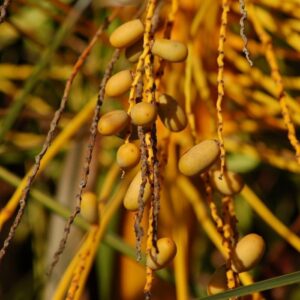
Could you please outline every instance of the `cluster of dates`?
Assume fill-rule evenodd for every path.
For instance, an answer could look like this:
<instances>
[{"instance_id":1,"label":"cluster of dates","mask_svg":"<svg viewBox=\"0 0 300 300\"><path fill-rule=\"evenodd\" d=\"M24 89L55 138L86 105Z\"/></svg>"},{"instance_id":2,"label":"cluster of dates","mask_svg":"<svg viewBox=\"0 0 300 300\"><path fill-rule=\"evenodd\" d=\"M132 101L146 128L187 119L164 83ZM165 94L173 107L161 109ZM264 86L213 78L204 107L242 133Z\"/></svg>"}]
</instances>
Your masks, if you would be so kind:
<instances>
[{"instance_id":1,"label":"cluster of dates","mask_svg":"<svg viewBox=\"0 0 300 300\"><path fill-rule=\"evenodd\" d=\"M98 126L99 133L104 136L117 135L121 137L128 137L118 150L116 160L122 170L127 170L136 166L140 160L140 150L136 141L131 141L135 138L136 126L142 126L146 132L159 117L166 128L173 132L182 131L187 125L188 121L184 110L173 96L165 94L160 94L156 103L140 102L133 105L128 113L124 110L113 110L103 115L99 121ZM223 195L232 196L239 193L243 187L243 181L238 174L228 171L222 177L219 170L213 167L219 159L220 153L220 148L218 140L210 139L202 142L194 146L181 156L178 163L178 170L186 176L194 176L209 171L211 182L215 189ZM125 49L125 55L129 62L136 63L143 51L143 45L144 25L140 20L136 19L123 24L110 35L110 42L113 47ZM262 256L265 247L263 239L255 234L250 234L238 241L233 257L233 270L238 273L246 271L254 267ZM188 52L187 48L183 43L167 39L154 39L150 47L152 54L170 62L180 62L186 59ZM147 266L154 270L165 267L174 257L176 253L176 245L171 238L166 237L158 240L157 244L158 254L155 249L147 255ZM108 79L105 90L106 96L111 97L118 97L129 91L134 81L134 70L127 69L116 73ZM131 212L139 209L138 198L140 187L142 181L141 172L138 172L130 184L123 201L124 207ZM98 220L97 209L92 209L92 202L97 205L96 197L86 192L82 198L82 215L92 223ZM225 267L220 267L212 277L208 289L208 294L214 294L227 288ZM144 190L143 200L145 204L151 197L151 189L148 181Z\"/></svg>"}]
</instances>

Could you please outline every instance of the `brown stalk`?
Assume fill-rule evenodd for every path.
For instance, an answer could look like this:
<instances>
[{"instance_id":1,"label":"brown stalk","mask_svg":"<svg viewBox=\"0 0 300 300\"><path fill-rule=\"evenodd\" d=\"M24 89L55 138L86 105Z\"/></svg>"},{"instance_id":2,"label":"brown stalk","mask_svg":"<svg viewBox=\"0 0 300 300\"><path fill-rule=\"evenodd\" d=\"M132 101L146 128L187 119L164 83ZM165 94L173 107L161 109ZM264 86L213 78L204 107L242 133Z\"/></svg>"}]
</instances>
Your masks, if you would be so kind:
<instances>
[{"instance_id":1,"label":"brown stalk","mask_svg":"<svg viewBox=\"0 0 300 300\"><path fill-rule=\"evenodd\" d=\"M241 19L240 20L240 35L242 38L244 44L243 47L243 52L248 62L251 67L253 66L253 63L250 57L250 55L249 51L247 47L248 43L248 41L247 37L245 33L245 22L247 19L247 13L244 0L239 0L240 7L240 11L242 15Z\"/></svg>"},{"instance_id":2,"label":"brown stalk","mask_svg":"<svg viewBox=\"0 0 300 300\"><path fill-rule=\"evenodd\" d=\"M153 224L152 222L153 230L153 246L155 247L157 254L158 252L157 246L158 234L158 217L160 209L160 164L158 158L157 142L157 138L156 125L154 124L151 131L151 143L153 154L153 188L153 195L152 199L153 203Z\"/></svg>"},{"instance_id":3,"label":"brown stalk","mask_svg":"<svg viewBox=\"0 0 300 300\"><path fill-rule=\"evenodd\" d=\"M4 2L0 7L0 25L3 21L4 23L4 21L6 17L8 8L12 0L4 0Z\"/></svg>"},{"instance_id":4,"label":"brown stalk","mask_svg":"<svg viewBox=\"0 0 300 300\"><path fill-rule=\"evenodd\" d=\"M113 67L115 63L118 59L120 54L120 50L118 48L114 53L111 60L107 66L102 80L99 89L97 101L95 110L90 129L90 135L89 142L87 147L87 151L83 173L80 185L79 186L79 190L76 196L76 204L75 208L73 212L67 221L64 228L64 234L59 244L59 246L53 257L53 260L51 264L47 273L50 275L58 261L65 248L66 243L73 223L76 217L81 211L81 206L82 194L87 184L89 174L93 151L95 145L97 134L97 128L98 122L100 118L100 112L103 102L105 94L105 87L108 80L111 75Z\"/></svg>"},{"instance_id":5,"label":"brown stalk","mask_svg":"<svg viewBox=\"0 0 300 300\"><path fill-rule=\"evenodd\" d=\"M13 223L10 228L9 233L0 251L0 262L5 255L6 251L10 244L10 243L14 236L17 228L20 223L25 210L27 199L32 185L37 174L39 170L41 161L51 144L54 138L57 127L66 106L72 83L74 79L80 70L87 57L100 36L105 28L110 24L110 20L106 19L102 25L99 28L89 44L80 56L74 66L71 75L67 81L62 99L60 105L53 118L51 122L49 130L45 141L42 148L41 152L36 156L34 165L32 171L31 176L28 177L27 183L24 189L21 197L19 201L19 208L17 214ZM2 5L4 6L6 2Z\"/></svg>"}]
</instances>

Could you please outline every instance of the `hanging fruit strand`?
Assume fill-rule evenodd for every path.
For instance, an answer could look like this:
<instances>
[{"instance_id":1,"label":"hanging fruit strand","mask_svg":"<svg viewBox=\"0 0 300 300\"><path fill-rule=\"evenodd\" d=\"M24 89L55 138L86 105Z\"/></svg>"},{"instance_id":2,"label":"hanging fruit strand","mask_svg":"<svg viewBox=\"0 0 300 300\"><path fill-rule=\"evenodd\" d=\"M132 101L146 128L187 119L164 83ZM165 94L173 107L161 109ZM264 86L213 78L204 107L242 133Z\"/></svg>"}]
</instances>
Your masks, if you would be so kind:
<instances>
[{"instance_id":1,"label":"hanging fruit strand","mask_svg":"<svg viewBox=\"0 0 300 300\"><path fill-rule=\"evenodd\" d=\"M217 126L217 131L218 137L220 144L220 154L221 166L220 170L221 170L220 178L222 178L226 167L225 163L225 157L226 153L225 148L223 134L223 123L222 106L224 95L224 56L225 58L224 51L224 46L226 39L226 34L228 18L228 14L230 9L230 0L222 0L222 11L220 31L219 37L218 54L217 62L218 68L218 74L217 78L218 88L217 86L218 92L218 96L216 104L217 116L218 123Z\"/></svg>"}]
</instances>

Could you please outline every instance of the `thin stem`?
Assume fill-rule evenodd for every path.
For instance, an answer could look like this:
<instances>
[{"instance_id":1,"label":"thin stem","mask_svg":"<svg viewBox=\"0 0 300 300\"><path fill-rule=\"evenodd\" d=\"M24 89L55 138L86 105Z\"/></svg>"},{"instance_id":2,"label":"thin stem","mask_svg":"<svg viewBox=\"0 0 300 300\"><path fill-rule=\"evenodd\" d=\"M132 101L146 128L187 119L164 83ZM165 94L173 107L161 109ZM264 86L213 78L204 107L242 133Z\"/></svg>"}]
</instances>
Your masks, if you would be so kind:
<instances>
[{"instance_id":1,"label":"thin stem","mask_svg":"<svg viewBox=\"0 0 300 300\"><path fill-rule=\"evenodd\" d=\"M81 197L84 190L86 186L90 170L90 166L91 162L97 134L97 125L100 118L100 111L104 100L105 88L106 84L108 80L111 75L112 71L114 65L118 59L120 54L120 50L118 48L114 53L109 64L108 64L101 82L98 95L96 106L90 128L90 134L85 161L85 164L78 192L76 196L76 205L75 209L69 217L65 225L64 230L64 234L59 244L59 246L53 257L53 260L50 266L48 273L50 275L58 261L65 248L68 237L73 223L76 217L80 213L81 207Z\"/></svg>"},{"instance_id":2,"label":"thin stem","mask_svg":"<svg viewBox=\"0 0 300 300\"><path fill-rule=\"evenodd\" d=\"M54 213L58 214L59 215L64 218L68 218L70 214L70 210L61 205L54 199L35 188L32 188L30 194L33 199ZM4 168L0 166L0 178L3 180L16 187L21 183L21 179L15 175ZM88 230L90 226L86 221L79 217L75 219L75 224L81 228L81 229Z\"/></svg>"},{"instance_id":3,"label":"thin stem","mask_svg":"<svg viewBox=\"0 0 300 300\"><path fill-rule=\"evenodd\" d=\"M248 62L251 67L253 66L253 63L250 57L250 55L249 51L247 47L248 43L248 41L247 37L245 33L245 22L247 19L247 13L244 0L239 0L240 8L240 12L242 15L241 19L240 20L240 35L243 41L243 52Z\"/></svg>"}]
</instances>

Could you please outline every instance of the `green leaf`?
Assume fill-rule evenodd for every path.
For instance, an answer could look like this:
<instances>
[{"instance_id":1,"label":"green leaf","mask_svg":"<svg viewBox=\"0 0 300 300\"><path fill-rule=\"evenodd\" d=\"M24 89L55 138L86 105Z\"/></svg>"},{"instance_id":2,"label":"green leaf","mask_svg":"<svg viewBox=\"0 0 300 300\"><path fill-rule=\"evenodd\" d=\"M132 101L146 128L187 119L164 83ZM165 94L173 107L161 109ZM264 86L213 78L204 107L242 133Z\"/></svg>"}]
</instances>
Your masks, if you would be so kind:
<instances>
[{"instance_id":1,"label":"green leaf","mask_svg":"<svg viewBox=\"0 0 300 300\"><path fill-rule=\"evenodd\" d=\"M224 292L216 295L199 298L202 300L219 300L228 299L232 297L238 297L254 293L272 289L275 288L283 286L288 285L294 284L300 282L300 271L299 271L285 275L280 276L265 280L246 286L241 287Z\"/></svg>"},{"instance_id":2,"label":"green leaf","mask_svg":"<svg viewBox=\"0 0 300 300\"><path fill-rule=\"evenodd\" d=\"M227 164L228 162L228 169L235 172L242 173L250 172L258 166L260 162L259 160L255 158L244 154L236 153L234 154L232 154L228 155Z\"/></svg>"}]
</instances>

